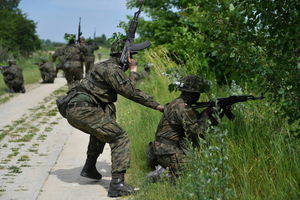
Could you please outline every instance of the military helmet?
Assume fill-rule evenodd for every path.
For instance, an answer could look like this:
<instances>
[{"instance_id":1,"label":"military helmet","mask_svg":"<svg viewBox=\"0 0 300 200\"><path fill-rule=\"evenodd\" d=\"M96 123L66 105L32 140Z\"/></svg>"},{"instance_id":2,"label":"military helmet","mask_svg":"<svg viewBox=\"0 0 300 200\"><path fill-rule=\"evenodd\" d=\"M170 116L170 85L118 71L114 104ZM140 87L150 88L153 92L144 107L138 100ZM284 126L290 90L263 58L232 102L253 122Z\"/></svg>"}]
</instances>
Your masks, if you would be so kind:
<instances>
[{"instance_id":1,"label":"military helmet","mask_svg":"<svg viewBox=\"0 0 300 200\"><path fill-rule=\"evenodd\" d=\"M76 35L75 34L71 34L65 33L64 38L65 40L69 42L73 40L74 42L76 39Z\"/></svg>"},{"instance_id":2,"label":"military helmet","mask_svg":"<svg viewBox=\"0 0 300 200\"><path fill-rule=\"evenodd\" d=\"M201 77L194 75L189 75L183 78L182 78L178 86L177 85L178 90L185 92L201 93L206 92L210 89L211 82Z\"/></svg>"}]
</instances>

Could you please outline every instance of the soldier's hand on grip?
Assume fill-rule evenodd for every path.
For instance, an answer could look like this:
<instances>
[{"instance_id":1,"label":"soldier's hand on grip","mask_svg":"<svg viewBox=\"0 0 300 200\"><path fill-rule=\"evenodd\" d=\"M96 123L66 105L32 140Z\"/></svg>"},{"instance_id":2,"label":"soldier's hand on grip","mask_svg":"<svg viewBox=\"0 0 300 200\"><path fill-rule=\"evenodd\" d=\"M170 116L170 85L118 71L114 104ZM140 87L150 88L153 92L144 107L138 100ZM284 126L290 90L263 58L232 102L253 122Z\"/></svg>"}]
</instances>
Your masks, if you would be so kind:
<instances>
[{"instance_id":1,"label":"soldier's hand on grip","mask_svg":"<svg viewBox=\"0 0 300 200\"><path fill-rule=\"evenodd\" d=\"M128 65L130 69L131 72L137 72L137 62L130 56L130 52L128 55Z\"/></svg>"}]
</instances>

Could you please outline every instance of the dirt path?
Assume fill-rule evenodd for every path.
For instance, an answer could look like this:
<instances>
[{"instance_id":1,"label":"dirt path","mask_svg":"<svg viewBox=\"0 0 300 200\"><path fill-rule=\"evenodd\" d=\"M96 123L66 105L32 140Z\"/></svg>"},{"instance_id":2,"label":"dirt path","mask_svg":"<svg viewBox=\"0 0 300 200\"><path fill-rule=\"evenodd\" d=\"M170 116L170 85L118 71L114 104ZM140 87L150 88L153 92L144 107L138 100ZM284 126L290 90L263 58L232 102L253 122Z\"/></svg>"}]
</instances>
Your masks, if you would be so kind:
<instances>
[{"instance_id":1,"label":"dirt path","mask_svg":"<svg viewBox=\"0 0 300 200\"><path fill-rule=\"evenodd\" d=\"M67 90L64 78L57 78L54 84L42 84L35 87L24 94L17 95L13 97L7 102L0 105L0 195L0 199L7 200L14 199L27 200L40 199L38 200L51 199L107 199L107 190L110 179L110 150L107 144L104 152L96 165L103 175L103 180L96 181L78 176L84 163L86 148L88 140L88 135L76 130L69 125L66 120L57 113L55 102L56 97L62 94Z\"/></svg>"}]
</instances>

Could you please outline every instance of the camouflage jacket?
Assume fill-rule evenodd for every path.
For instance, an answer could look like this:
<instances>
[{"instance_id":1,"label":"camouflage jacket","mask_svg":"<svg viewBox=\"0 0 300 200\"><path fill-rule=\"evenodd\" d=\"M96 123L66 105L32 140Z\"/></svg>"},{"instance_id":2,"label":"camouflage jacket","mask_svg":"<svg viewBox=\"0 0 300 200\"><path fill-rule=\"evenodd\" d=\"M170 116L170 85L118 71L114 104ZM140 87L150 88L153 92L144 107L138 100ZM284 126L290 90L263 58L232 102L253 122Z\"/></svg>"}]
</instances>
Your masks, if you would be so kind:
<instances>
[{"instance_id":1,"label":"camouflage jacket","mask_svg":"<svg viewBox=\"0 0 300 200\"><path fill-rule=\"evenodd\" d=\"M87 49L85 46L76 44L69 44L67 45L61 49L57 49L53 56L54 60L58 57L61 57L61 60L65 61L63 63L67 62L68 61L77 61L81 62L83 59L83 58L87 53Z\"/></svg>"},{"instance_id":2,"label":"camouflage jacket","mask_svg":"<svg viewBox=\"0 0 300 200\"><path fill-rule=\"evenodd\" d=\"M164 140L173 142L175 144L183 141L185 137L189 138L191 141L195 141L199 137L203 138L208 124L208 117L204 114L199 113L188 105L183 99L179 97L174 100L170 103L166 105L164 109L164 113L161 119L157 128L156 135L156 141L160 141Z\"/></svg>"},{"instance_id":3,"label":"camouflage jacket","mask_svg":"<svg viewBox=\"0 0 300 200\"><path fill-rule=\"evenodd\" d=\"M53 61L54 61L55 63L56 59L58 59L59 63L64 63L65 61L63 57L63 53L64 47L59 47L61 48L57 48L52 56Z\"/></svg>"},{"instance_id":4,"label":"camouflage jacket","mask_svg":"<svg viewBox=\"0 0 300 200\"><path fill-rule=\"evenodd\" d=\"M2 72L4 79L5 83L10 84L23 84L24 82L24 80L21 67L20 67L17 65L11 65L11 66L7 68Z\"/></svg>"},{"instance_id":5,"label":"camouflage jacket","mask_svg":"<svg viewBox=\"0 0 300 200\"><path fill-rule=\"evenodd\" d=\"M111 103L117 101L117 95L119 94L129 99L148 107L155 109L159 104L149 95L136 88L129 78L119 67L115 59L112 58L101 63L97 63L87 76L87 77L81 80L80 86L96 99L97 101L105 103Z\"/></svg>"},{"instance_id":6,"label":"camouflage jacket","mask_svg":"<svg viewBox=\"0 0 300 200\"><path fill-rule=\"evenodd\" d=\"M44 63L39 66L39 68L42 73L53 74L53 75L55 74L55 70L53 64L54 63L48 62Z\"/></svg>"},{"instance_id":7,"label":"camouflage jacket","mask_svg":"<svg viewBox=\"0 0 300 200\"><path fill-rule=\"evenodd\" d=\"M87 50L86 56L84 57L94 59L95 55L94 57L94 51L98 49L99 47L98 46L94 44L89 44L91 45L85 45Z\"/></svg>"}]
</instances>

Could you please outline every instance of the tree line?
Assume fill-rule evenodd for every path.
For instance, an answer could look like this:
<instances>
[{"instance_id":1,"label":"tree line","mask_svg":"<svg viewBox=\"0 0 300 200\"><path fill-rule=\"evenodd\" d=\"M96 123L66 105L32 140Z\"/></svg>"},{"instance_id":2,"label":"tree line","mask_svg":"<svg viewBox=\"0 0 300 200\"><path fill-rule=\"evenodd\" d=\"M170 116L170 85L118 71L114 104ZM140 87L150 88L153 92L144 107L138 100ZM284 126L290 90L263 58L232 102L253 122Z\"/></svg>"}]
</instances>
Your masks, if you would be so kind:
<instances>
[{"instance_id":1,"label":"tree line","mask_svg":"<svg viewBox=\"0 0 300 200\"><path fill-rule=\"evenodd\" d=\"M36 33L36 23L33 21L28 19L27 17L18 7L20 0L2 0L0 4L0 56L0 60L4 61L9 58L13 57L17 57L19 55L27 56L34 51L40 48L41 42Z\"/></svg>"},{"instance_id":2,"label":"tree line","mask_svg":"<svg viewBox=\"0 0 300 200\"><path fill-rule=\"evenodd\" d=\"M284 117L288 117L291 123L300 118L299 108L300 104L300 19L300 2L296 0L283 1L269 0L271 1L257 0L156 0L152 1L146 1L144 10L148 19L141 20L139 25L138 32L141 38L150 40L154 48L162 46L168 50L170 57L184 68L187 73L197 73L210 79L215 79L219 86L230 85L233 81L239 85L270 96L275 101L280 102L281 108L279 113ZM127 0L128 8L138 8L138 3L134 0Z\"/></svg>"}]
</instances>

